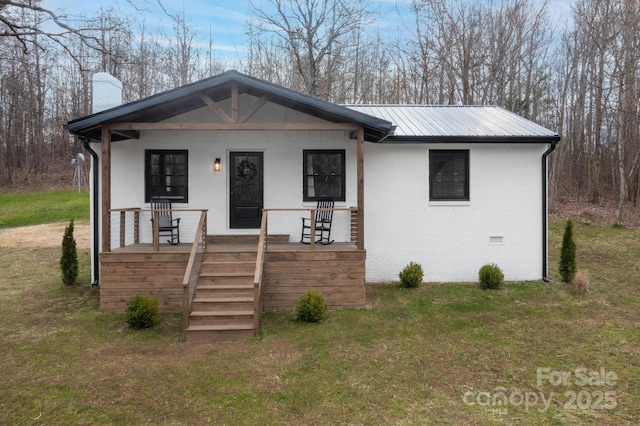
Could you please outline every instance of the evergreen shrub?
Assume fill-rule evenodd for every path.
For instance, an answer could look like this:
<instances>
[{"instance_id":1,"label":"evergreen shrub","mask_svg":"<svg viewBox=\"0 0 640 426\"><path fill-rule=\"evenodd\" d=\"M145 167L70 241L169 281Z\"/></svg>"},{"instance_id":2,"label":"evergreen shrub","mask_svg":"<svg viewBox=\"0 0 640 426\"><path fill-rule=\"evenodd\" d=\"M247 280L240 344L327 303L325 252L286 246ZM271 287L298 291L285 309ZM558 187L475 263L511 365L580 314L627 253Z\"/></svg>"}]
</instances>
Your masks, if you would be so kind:
<instances>
[{"instance_id":1,"label":"evergreen shrub","mask_svg":"<svg viewBox=\"0 0 640 426\"><path fill-rule=\"evenodd\" d=\"M78 268L77 245L73 234L74 232L74 221L72 218L65 230L62 242L62 252L60 260L60 265L62 276L62 280L65 285L73 285L77 283L78 272Z\"/></svg>"},{"instance_id":2,"label":"evergreen shrub","mask_svg":"<svg viewBox=\"0 0 640 426\"><path fill-rule=\"evenodd\" d=\"M140 329L151 328L158 324L159 320L159 303L157 298L150 296L135 296L127 303L126 314L126 322L131 328Z\"/></svg>"},{"instance_id":3,"label":"evergreen shrub","mask_svg":"<svg viewBox=\"0 0 640 426\"><path fill-rule=\"evenodd\" d=\"M413 262L410 262L399 274L400 282L400 286L406 288L415 288L419 286L422 282L424 274L421 265Z\"/></svg>"},{"instance_id":4,"label":"evergreen shrub","mask_svg":"<svg viewBox=\"0 0 640 426\"><path fill-rule=\"evenodd\" d=\"M324 297L318 292L314 290L309 290L299 297L295 310L295 317L297 321L312 322L318 322L324 319L328 311L328 307L324 300Z\"/></svg>"},{"instance_id":5,"label":"evergreen shrub","mask_svg":"<svg viewBox=\"0 0 640 426\"><path fill-rule=\"evenodd\" d=\"M504 282L504 276L503 272L499 266L495 264L485 264L480 268L479 273L479 286L483 289L499 289Z\"/></svg>"},{"instance_id":6,"label":"evergreen shrub","mask_svg":"<svg viewBox=\"0 0 640 426\"><path fill-rule=\"evenodd\" d=\"M561 248L560 256L559 271L562 281L569 283L573 282L577 270L576 255L576 246L573 240L573 225L571 220L567 220L565 226Z\"/></svg>"}]
</instances>

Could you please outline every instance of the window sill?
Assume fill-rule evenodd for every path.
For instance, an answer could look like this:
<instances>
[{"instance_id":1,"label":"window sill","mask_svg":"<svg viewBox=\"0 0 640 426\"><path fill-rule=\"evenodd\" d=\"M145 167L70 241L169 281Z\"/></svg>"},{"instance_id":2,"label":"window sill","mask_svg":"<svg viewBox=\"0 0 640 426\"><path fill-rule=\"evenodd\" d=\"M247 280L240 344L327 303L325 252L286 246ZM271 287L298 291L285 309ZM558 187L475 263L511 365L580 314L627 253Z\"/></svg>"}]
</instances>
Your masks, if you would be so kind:
<instances>
[{"instance_id":1,"label":"window sill","mask_svg":"<svg viewBox=\"0 0 640 426\"><path fill-rule=\"evenodd\" d=\"M450 201L429 201L429 206L437 207L442 206L442 207L451 206L461 207L464 206L471 206L471 202L469 201L456 201L452 200Z\"/></svg>"}]
</instances>

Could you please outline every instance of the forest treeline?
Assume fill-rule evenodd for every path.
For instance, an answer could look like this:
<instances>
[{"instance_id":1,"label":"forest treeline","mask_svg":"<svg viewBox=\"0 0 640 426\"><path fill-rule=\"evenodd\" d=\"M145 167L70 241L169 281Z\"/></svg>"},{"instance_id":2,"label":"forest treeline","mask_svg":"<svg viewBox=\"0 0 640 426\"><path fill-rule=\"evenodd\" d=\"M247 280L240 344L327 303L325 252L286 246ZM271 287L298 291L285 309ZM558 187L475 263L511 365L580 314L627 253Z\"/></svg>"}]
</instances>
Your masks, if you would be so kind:
<instances>
[{"instance_id":1,"label":"forest treeline","mask_svg":"<svg viewBox=\"0 0 640 426\"><path fill-rule=\"evenodd\" d=\"M493 0L470 2L463 0L414 0L411 5L412 19L404 22L404 31L391 35L370 30L378 15L360 0L267 0L253 4L251 16L245 26L247 45L238 49L236 61L218 58L212 38L193 29L185 16L162 9L172 24L171 30L150 29L144 22L108 8L72 24L30 0L0 1L0 185L12 183L18 171L34 174L46 173L51 162L68 161L82 147L61 128L64 122L91 112L90 80L94 72L107 71L123 82L125 101L131 101L232 69L338 103L456 104L499 105L559 133L563 139L550 159L550 205L568 200L616 204L621 221L624 207L640 206L640 83L640 0L575 0L568 16L558 19L547 2L536 0Z\"/></svg>"}]
</instances>

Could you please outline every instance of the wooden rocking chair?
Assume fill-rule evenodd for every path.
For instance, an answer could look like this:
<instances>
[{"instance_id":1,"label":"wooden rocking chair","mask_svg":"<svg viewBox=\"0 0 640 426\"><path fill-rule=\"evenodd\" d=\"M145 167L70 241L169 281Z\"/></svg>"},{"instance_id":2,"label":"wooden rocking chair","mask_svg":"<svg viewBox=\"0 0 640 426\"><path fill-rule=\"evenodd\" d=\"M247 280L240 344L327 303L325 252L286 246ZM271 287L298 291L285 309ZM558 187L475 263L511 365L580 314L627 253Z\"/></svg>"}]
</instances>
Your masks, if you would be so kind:
<instances>
[{"instance_id":1,"label":"wooden rocking chair","mask_svg":"<svg viewBox=\"0 0 640 426\"><path fill-rule=\"evenodd\" d=\"M315 213L315 242L325 245L331 244L334 241L330 239L331 230L334 205L334 200L330 199L321 199L317 201L317 209ZM311 240L311 217L302 217L302 231L300 243L310 244Z\"/></svg>"},{"instance_id":2,"label":"wooden rocking chair","mask_svg":"<svg viewBox=\"0 0 640 426\"><path fill-rule=\"evenodd\" d=\"M158 198L151 199L152 216L151 220L153 226L154 216L154 210L159 210L159 215L158 234L170 235L170 239L166 241L170 244L175 245L180 244L179 230L180 218L172 219L172 204L170 200Z\"/></svg>"}]
</instances>

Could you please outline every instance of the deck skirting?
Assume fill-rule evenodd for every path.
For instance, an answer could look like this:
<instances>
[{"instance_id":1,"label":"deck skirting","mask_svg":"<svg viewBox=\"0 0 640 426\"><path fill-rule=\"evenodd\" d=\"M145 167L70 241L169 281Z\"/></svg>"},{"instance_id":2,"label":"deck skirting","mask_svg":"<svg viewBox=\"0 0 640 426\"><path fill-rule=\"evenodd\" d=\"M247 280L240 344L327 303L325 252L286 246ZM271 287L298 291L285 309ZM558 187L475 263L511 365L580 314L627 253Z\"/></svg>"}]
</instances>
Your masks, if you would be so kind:
<instances>
[{"instance_id":1,"label":"deck skirting","mask_svg":"<svg viewBox=\"0 0 640 426\"><path fill-rule=\"evenodd\" d=\"M298 297L308 290L315 290L322 293L328 305L333 308L354 307L364 307L366 303L365 292L365 271L366 251L339 245L326 246L317 251L310 251L308 247L295 244L274 246L266 253L264 269L262 297L264 310L268 311L294 308ZM154 252L149 248L137 246L100 254L101 281L100 286L100 310L106 312L125 312L128 301L136 295L158 297L161 311L168 312L182 312L182 282L189 256L188 251L173 246L164 251ZM245 246L240 253L225 247L224 252L215 252L220 249L209 246L207 257L239 256L247 251Z\"/></svg>"},{"instance_id":2,"label":"deck skirting","mask_svg":"<svg viewBox=\"0 0 640 426\"><path fill-rule=\"evenodd\" d=\"M320 292L329 306L334 308L353 307L364 307L366 302L365 297L365 269L366 251L356 251L277 252L267 252L264 272L263 303L264 309L268 311L294 308L300 295L309 290L315 290Z\"/></svg>"},{"instance_id":3,"label":"deck skirting","mask_svg":"<svg viewBox=\"0 0 640 426\"><path fill-rule=\"evenodd\" d=\"M189 256L188 252L180 253L176 252L166 253L138 253L110 252L100 254L101 281L100 286L100 310L106 312L125 312L128 301L135 296L153 296L158 298L160 310L167 312L182 312L183 295L182 283Z\"/></svg>"}]
</instances>

